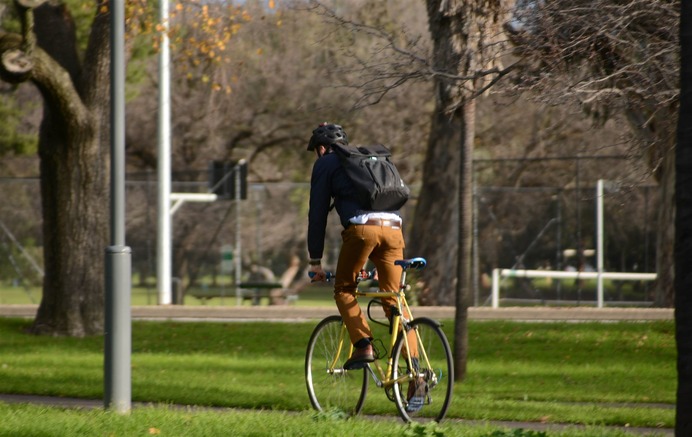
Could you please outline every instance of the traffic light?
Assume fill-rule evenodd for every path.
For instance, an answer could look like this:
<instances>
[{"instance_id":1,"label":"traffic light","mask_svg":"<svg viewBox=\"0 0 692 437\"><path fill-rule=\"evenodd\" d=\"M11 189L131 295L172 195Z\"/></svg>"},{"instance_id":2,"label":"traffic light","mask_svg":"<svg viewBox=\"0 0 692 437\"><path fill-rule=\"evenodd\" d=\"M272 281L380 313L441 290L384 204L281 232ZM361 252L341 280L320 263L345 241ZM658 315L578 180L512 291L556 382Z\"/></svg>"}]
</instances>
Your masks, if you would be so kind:
<instances>
[{"instance_id":1,"label":"traffic light","mask_svg":"<svg viewBox=\"0 0 692 437\"><path fill-rule=\"evenodd\" d=\"M244 200L247 199L247 162L244 160L236 162L211 161L209 165L209 189L221 199L232 200L236 200L236 182L240 179L240 199Z\"/></svg>"}]
</instances>

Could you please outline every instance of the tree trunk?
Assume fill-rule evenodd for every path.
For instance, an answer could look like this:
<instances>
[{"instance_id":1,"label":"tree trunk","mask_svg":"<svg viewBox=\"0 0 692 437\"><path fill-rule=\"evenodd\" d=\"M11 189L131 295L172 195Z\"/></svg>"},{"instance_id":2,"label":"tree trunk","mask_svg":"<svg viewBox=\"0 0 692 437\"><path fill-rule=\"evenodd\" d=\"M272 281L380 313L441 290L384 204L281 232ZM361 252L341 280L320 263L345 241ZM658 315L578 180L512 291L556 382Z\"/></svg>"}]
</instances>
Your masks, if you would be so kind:
<instances>
[{"instance_id":1,"label":"tree trunk","mask_svg":"<svg viewBox=\"0 0 692 437\"><path fill-rule=\"evenodd\" d=\"M424 287L418 302L423 305L453 305L455 301L455 279L457 270L458 216L459 159L463 142L463 112L457 104L463 100L463 90L458 83L442 75L437 75L435 79L436 107L432 117L431 129L423 171L423 183L415 210L412 231L409 237L408 254L426 257L430 264L423 272ZM433 67L440 72L449 72L450 76L467 74L469 65L466 58L468 31L465 27L467 17L462 3L428 0L427 5L430 33L433 40Z\"/></svg>"},{"instance_id":2,"label":"tree trunk","mask_svg":"<svg viewBox=\"0 0 692 437\"><path fill-rule=\"evenodd\" d=\"M680 36L681 52L680 84L681 88L678 124L678 142L676 150L676 170L675 201L676 207L675 230L675 309L678 381L675 432L677 436L692 436L692 271L690 267L692 263L692 5L688 2L681 2Z\"/></svg>"},{"instance_id":3,"label":"tree trunk","mask_svg":"<svg viewBox=\"0 0 692 437\"><path fill-rule=\"evenodd\" d=\"M503 23L503 5L513 3L500 0L482 1L454 0L427 0L427 8L430 32L433 43L433 70L439 73L434 76L436 104L423 172L423 184L415 211L412 232L409 238L409 254L426 257L430 262L422 278L424 286L418 302L423 305L456 305L454 350L456 379L463 380L466 373L468 342L467 321L472 285L472 239L473 193L472 180L475 127L475 110L474 93L478 84L467 78L480 71L500 64L494 54L492 40L499 35L499 23ZM468 79L461 81L452 77Z\"/></svg>"},{"instance_id":4,"label":"tree trunk","mask_svg":"<svg viewBox=\"0 0 692 437\"><path fill-rule=\"evenodd\" d=\"M407 252L412 256L424 256L429 264L423 272L424 287L419 297L419 305L454 305L454 295L457 264L457 235L458 199L457 195L460 145L462 141L462 114L458 112L447 116L443 111L437 110L432 117L431 130L423 172L423 184L421 188L407 245Z\"/></svg>"},{"instance_id":5,"label":"tree trunk","mask_svg":"<svg viewBox=\"0 0 692 437\"><path fill-rule=\"evenodd\" d=\"M108 231L108 191L110 147L108 125L109 97L110 27L107 3L103 2L98 6L82 70L77 62L74 24L64 5L44 4L35 10L29 9L19 13L35 14L34 27L37 43L29 52L33 63L30 79L41 92L44 102L44 113L39 135L45 274L43 285L43 296L32 329L34 333L54 335L84 336L103 333L104 311L104 260ZM0 37L0 53L12 49L9 43L18 41L18 36L5 34ZM25 49L20 40L13 49Z\"/></svg>"},{"instance_id":6,"label":"tree trunk","mask_svg":"<svg viewBox=\"0 0 692 437\"><path fill-rule=\"evenodd\" d=\"M473 278L472 270L473 240L472 228L473 224L473 156L475 132L475 100L470 100L465 103L463 108L462 129L463 134L460 154L458 202L459 207L458 234L458 241L455 328L454 348L455 352L455 380L460 381L465 379L467 363L468 347L468 331L467 327L468 311L471 301Z\"/></svg>"},{"instance_id":7,"label":"tree trunk","mask_svg":"<svg viewBox=\"0 0 692 437\"><path fill-rule=\"evenodd\" d=\"M636 107L626 111L627 118L635 136L647 146L644 147L649 167L658 184L660 208L658 209L656 239L656 266L657 278L654 285L654 305L660 307L672 307L674 298L674 257L675 223L675 145L676 139L674 134L677 108L658 108L654 109Z\"/></svg>"}]
</instances>

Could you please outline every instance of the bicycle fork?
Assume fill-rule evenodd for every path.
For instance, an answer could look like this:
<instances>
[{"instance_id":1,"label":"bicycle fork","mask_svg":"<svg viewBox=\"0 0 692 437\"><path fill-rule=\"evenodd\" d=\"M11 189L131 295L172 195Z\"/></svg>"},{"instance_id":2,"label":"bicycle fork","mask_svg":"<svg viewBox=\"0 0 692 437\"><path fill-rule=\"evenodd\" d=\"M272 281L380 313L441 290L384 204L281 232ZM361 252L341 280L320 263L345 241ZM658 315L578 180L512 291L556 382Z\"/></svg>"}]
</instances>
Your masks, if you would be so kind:
<instances>
[{"instance_id":1,"label":"bicycle fork","mask_svg":"<svg viewBox=\"0 0 692 437\"><path fill-rule=\"evenodd\" d=\"M327 367L327 372L331 374L345 374L347 371L340 366L337 365L340 360L342 351L346 351L346 357L351 356L353 350L353 346L350 342L347 329L345 325L346 324L342 324L341 329L339 336L339 340L337 348L337 352Z\"/></svg>"}]
</instances>

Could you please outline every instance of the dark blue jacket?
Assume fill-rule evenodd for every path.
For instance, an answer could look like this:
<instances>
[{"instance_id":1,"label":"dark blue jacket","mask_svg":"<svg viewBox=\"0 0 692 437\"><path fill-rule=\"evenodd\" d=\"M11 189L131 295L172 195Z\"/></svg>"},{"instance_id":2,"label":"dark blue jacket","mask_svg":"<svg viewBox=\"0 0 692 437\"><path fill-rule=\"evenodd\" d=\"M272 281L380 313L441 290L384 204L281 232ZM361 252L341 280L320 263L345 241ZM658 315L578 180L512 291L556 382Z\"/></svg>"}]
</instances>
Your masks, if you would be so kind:
<instances>
[{"instance_id":1,"label":"dark blue jacket","mask_svg":"<svg viewBox=\"0 0 692 437\"><path fill-rule=\"evenodd\" d=\"M312 171L310 197L308 235L308 251L311 259L321 259L323 255L327 219L331 204L331 199L335 198L335 207L344 228L348 227L350 218L369 212L360 208L356 198L356 191L341 165L339 158L335 153L329 153L316 160Z\"/></svg>"}]
</instances>

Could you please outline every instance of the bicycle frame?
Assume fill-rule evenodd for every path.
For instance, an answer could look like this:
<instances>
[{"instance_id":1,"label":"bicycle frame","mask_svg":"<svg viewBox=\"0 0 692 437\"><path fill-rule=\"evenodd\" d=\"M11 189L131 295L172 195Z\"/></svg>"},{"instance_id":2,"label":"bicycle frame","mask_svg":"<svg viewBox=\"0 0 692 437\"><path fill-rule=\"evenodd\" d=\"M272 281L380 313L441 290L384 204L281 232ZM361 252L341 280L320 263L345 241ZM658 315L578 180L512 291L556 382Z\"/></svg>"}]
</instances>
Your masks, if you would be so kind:
<instances>
[{"instance_id":1,"label":"bicycle frame","mask_svg":"<svg viewBox=\"0 0 692 437\"><path fill-rule=\"evenodd\" d=\"M368 308L368 317L374 322L388 327L390 339L387 346L386 333L377 334L378 342L385 351L375 348L373 361L351 370L343 369L344 364L354 351L347 328L340 315L331 315L320 321L315 328L308 343L305 365L306 384L311 405L320 412L329 407L336 408L349 414L359 414L366 398L368 382L372 379L378 388L384 388L387 398L395 403L399 414L405 422L426 421L432 419L438 421L443 419L449 406L453 389L453 367L451 349L439 322L425 317L414 318L406 298L406 273L408 269L420 269L425 267L425 258L413 258L404 260L397 260L393 263L402 267L401 278L397 291L363 291L356 289L355 298L372 298ZM392 309L385 308L389 323L375 320L370 313L371 302L385 298ZM374 278L374 273L362 270L357 277L357 281ZM328 272L326 281L334 276Z\"/></svg>"},{"instance_id":2,"label":"bicycle frame","mask_svg":"<svg viewBox=\"0 0 692 437\"><path fill-rule=\"evenodd\" d=\"M402 314L404 314L404 309L413 318L412 313L405 297L405 291L406 270L403 269L400 284L400 290L396 292L370 291L364 291L356 290L355 297L375 298L392 297L396 298L397 306L397 312L392 316L390 331L390 339L389 343L386 370L381 366L379 357L372 363L366 366L369 372L376 384L379 388L389 388L398 383L407 382L413 380L416 375L409 373L395 379L393 377L393 357L392 353L401 328L405 333L405 326L402 326ZM339 343L339 350L330 366L333 372L337 365L345 344L349 345L348 350L348 357L352 354L353 346L350 342L346 326L342 325ZM406 351L408 368L414 369L407 335L404 335L404 343ZM419 351L419 359L423 359L429 365L427 356L424 349ZM371 368L374 363L376 371ZM417 338L419 333L416 331ZM416 339L420 342L420 338Z\"/></svg>"}]
</instances>

